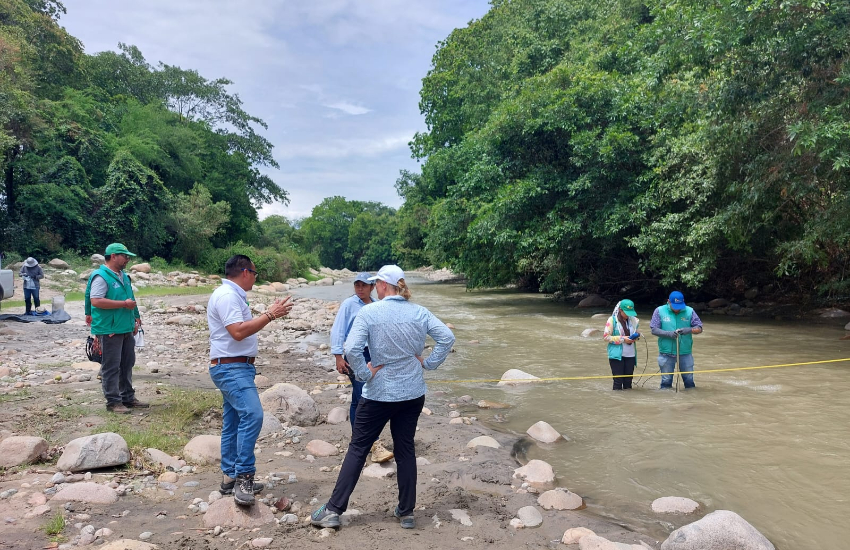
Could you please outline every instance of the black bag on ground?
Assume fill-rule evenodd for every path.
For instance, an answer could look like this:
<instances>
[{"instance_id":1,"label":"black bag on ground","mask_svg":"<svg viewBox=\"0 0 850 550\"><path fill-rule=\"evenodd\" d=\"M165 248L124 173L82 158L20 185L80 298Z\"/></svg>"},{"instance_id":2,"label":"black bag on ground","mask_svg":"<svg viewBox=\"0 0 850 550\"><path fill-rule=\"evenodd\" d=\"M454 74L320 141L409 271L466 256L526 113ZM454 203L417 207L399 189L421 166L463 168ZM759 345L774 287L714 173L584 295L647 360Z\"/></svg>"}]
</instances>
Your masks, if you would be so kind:
<instances>
[{"instance_id":1,"label":"black bag on ground","mask_svg":"<svg viewBox=\"0 0 850 550\"><path fill-rule=\"evenodd\" d=\"M102 352L100 338L89 335L87 338L85 350L87 356L89 360L93 362L102 363Z\"/></svg>"}]
</instances>

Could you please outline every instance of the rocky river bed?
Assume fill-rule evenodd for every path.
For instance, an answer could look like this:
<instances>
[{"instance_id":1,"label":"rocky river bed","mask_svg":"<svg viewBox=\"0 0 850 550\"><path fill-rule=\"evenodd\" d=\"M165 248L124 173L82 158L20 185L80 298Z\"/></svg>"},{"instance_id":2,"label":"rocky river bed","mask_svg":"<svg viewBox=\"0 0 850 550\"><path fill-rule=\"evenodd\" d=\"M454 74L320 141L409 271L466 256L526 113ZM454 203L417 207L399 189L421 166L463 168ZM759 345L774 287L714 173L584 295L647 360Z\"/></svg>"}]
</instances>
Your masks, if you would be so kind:
<instances>
[{"instance_id":1,"label":"rocky river bed","mask_svg":"<svg viewBox=\"0 0 850 550\"><path fill-rule=\"evenodd\" d=\"M354 547L382 548L401 543L409 548L504 547L607 549L661 548L667 550L727 548L731 539L742 550L774 547L734 512L716 511L708 515L691 501L672 496L652 504L662 522L667 519L679 526L664 543L586 511L582 497L569 491L568 472L555 472L542 460L525 461L523 449L531 445L561 446L567 442L543 420L523 435L493 431L479 421L480 414L505 405L467 395L433 392L428 395L416 438L419 473L415 530L402 530L392 515L397 496L394 462L367 464L340 531L310 527L309 513L328 499L351 435L347 415L351 389L340 380L328 348L328 333L339 303L300 295L290 315L261 332L257 382L267 415L257 449L257 478L268 485L259 503L247 513L217 491L221 475L216 465L220 427L220 400L207 373L206 296L166 296L144 300L145 347L138 350L134 380L138 398L153 405L126 418L105 411L95 364L86 361L84 350L86 334L81 301L65 304L73 320L60 325L0 323L0 514L0 548L72 548L92 545L110 549L287 547L316 543L333 548ZM180 447L168 453L139 441L131 445L111 430L119 421L124 430L143 432L173 409L186 406L185 395L197 400L208 399L214 404L190 421L169 427ZM255 312L290 289L269 285L248 296ZM49 533L58 516L65 520L60 533ZM381 439L391 447L388 428Z\"/></svg>"}]
</instances>

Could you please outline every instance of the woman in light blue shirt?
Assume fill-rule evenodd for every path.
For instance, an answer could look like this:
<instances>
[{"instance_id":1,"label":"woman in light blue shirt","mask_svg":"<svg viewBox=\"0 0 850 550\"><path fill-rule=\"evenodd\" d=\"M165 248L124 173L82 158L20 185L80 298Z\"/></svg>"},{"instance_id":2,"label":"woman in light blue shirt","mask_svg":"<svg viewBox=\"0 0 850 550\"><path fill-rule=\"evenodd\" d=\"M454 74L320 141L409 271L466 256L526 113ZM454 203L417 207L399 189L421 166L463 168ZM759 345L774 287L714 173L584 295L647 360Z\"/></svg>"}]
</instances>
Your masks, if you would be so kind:
<instances>
[{"instance_id":1,"label":"woman in light blue shirt","mask_svg":"<svg viewBox=\"0 0 850 550\"><path fill-rule=\"evenodd\" d=\"M418 419L424 405L426 386L422 370L435 370L446 358L455 340L450 330L424 307L409 302L410 292L404 279L404 273L397 265L386 265L374 276L379 301L365 306L359 312L344 345L345 353L357 379L365 382L357 410L352 439L330 500L312 514L311 523L317 527L340 527L339 514L344 512L372 446L389 421L393 440L399 491L399 503L394 512L404 529L415 527L413 512L415 506L417 477L414 438ZM422 358L426 336L431 336L437 344L428 358ZM363 350L367 345L371 354L371 363L363 359Z\"/></svg>"}]
</instances>

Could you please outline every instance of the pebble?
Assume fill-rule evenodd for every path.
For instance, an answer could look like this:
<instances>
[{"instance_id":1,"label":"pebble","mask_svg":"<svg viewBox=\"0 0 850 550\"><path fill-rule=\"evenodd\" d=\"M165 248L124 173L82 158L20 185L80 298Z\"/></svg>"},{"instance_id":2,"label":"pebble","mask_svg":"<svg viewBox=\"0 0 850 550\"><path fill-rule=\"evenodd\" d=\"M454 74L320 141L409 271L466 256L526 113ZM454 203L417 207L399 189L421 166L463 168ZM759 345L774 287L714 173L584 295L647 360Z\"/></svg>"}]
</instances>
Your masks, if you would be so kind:
<instances>
[{"instance_id":1,"label":"pebble","mask_svg":"<svg viewBox=\"0 0 850 550\"><path fill-rule=\"evenodd\" d=\"M138 538L143 541L150 539L153 535L153 533L151 532L144 532L140 534Z\"/></svg>"}]
</instances>

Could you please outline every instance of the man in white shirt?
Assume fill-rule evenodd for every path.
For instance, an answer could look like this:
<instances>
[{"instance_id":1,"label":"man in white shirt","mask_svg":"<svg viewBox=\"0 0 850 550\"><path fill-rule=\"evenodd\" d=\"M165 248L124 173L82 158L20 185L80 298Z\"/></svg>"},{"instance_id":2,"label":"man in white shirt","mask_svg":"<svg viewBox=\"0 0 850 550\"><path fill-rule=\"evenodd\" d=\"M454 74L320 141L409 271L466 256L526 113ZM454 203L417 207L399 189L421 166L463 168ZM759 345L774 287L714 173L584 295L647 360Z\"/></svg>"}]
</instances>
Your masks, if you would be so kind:
<instances>
[{"instance_id":1,"label":"man in white shirt","mask_svg":"<svg viewBox=\"0 0 850 550\"><path fill-rule=\"evenodd\" d=\"M254 364L258 349L258 332L275 319L287 315L292 307L291 296L276 301L260 316L253 318L247 299L247 291L251 290L257 278L256 266L246 255L234 255L225 264L225 279L209 300L207 314L210 333L210 377L223 396L221 451L221 466L223 477L220 490L222 494L233 494L236 504L251 505L255 503L254 495L263 491L263 484L254 483L255 465L254 447L263 423L263 411L254 379L256 374Z\"/></svg>"}]
</instances>

